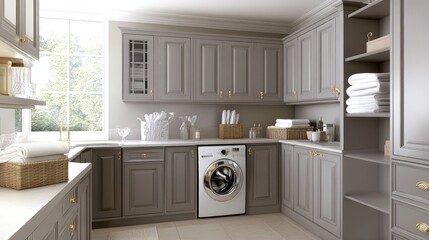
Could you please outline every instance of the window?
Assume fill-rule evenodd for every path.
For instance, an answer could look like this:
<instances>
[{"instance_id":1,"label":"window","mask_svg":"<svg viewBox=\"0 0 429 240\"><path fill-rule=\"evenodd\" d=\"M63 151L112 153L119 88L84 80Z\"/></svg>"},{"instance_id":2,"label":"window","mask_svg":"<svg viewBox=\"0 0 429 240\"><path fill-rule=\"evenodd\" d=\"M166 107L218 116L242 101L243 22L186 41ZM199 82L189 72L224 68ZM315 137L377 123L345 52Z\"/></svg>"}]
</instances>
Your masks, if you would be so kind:
<instances>
[{"instance_id":1,"label":"window","mask_svg":"<svg viewBox=\"0 0 429 240\"><path fill-rule=\"evenodd\" d=\"M25 111L16 113L16 119L22 118L22 132L37 133L57 132L61 126L69 124L72 133L90 133L93 137L94 132L103 133L105 129L105 93L104 26L103 22L86 21L44 18L40 18L40 58L32 69L32 78L36 79L38 99L46 101L46 107Z\"/></svg>"}]
</instances>

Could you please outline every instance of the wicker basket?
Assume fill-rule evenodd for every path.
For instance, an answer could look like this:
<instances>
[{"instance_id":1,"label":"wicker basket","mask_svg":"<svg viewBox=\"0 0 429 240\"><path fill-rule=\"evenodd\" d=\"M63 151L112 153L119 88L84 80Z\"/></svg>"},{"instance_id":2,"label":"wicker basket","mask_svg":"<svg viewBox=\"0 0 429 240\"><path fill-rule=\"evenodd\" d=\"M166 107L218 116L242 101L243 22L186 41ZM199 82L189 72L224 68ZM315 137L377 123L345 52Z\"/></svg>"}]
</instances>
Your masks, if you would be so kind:
<instances>
[{"instance_id":1,"label":"wicker basket","mask_svg":"<svg viewBox=\"0 0 429 240\"><path fill-rule=\"evenodd\" d=\"M266 132L266 136L267 138L276 139L288 140L297 139L307 139L307 135L306 132L308 131L312 131L314 127L296 128L288 128L272 127L268 126Z\"/></svg>"},{"instance_id":2,"label":"wicker basket","mask_svg":"<svg viewBox=\"0 0 429 240\"><path fill-rule=\"evenodd\" d=\"M219 138L224 139L236 139L243 138L243 126L240 124L219 124Z\"/></svg>"},{"instance_id":3,"label":"wicker basket","mask_svg":"<svg viewBox=\"0 0 429 240\"><path fill-rule=\"evenodd\" d=\"M68 182L68 160L66 157L65 159L44 161L28 163L4 163L0 164L0 187L10 188L18 190L36 187L58 183L64 182Z\"/></svg>"}]
</instances>

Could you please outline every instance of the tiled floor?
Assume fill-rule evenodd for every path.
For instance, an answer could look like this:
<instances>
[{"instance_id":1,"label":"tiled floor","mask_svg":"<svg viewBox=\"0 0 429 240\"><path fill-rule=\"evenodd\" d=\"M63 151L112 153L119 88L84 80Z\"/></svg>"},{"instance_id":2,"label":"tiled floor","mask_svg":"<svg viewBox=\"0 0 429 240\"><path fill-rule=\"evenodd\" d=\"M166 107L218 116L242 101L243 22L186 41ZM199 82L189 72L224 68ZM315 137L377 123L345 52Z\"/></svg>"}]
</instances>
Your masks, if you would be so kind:
<instances>
[{"instance_id":1,"label":"tiled floor","mask_svg":"<svg viewBox=\"0 0 429 240\"><path fill-rule=\"evenodd\" d=\"M147 228L156 226L158 234L159 240L229 240L250 240L254 239L263 240L318 240L318 238L302 228L299 225L279 212L274 214L252 215L247 215L191 220L153 224L138 225L132 226L114 228L98 229L92 231L92 240L108 240L108 236L111 231L143 228Z\"/></svg>"}]
</instances>

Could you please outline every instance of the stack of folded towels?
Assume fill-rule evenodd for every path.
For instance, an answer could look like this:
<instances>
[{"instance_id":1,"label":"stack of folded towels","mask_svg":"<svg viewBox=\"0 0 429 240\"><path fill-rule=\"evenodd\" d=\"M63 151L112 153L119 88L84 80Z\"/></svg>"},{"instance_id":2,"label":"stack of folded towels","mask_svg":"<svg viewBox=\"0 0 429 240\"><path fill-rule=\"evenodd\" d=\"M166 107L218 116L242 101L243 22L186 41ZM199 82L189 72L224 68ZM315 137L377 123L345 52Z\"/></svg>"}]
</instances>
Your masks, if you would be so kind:
<instances>
[{"instance_id":1,"label":"stack of folded towels","mask_svg":"<svg viewBox=\"0 0 429 240\"><path fill-rule=\"evenodd\" d=\"M288 128L300 128L309 127L310 125L308 124L311 122L307 119L276 119L275 127Z\"/></svg>"},{"instance_id":2,"label":"stack of folded towels","mask_svg":"<svg viewBox=\"0 0 429 240\"><path fill-rule=\"evenodd\" d=\"M346 111L349 113L363 113L386 112L390 111L390 73L359 73L353 75L349 77L348 82L351 85L346 91L349 98L346 102L347 106Z\"/></svg>"},{"instance_id":3,"label":"stack of folded towels","mask_svg":"<svg viewBox=\"0 0 429 240\"><path fill-rule=\"evenodd\" d=\"M69 151L69 147L65 143L59 142L33 142L31 143L16 143L9 146L0 152L0 163L6 163L4 162L13 163L27 163L44 161L53 160L59 160L68 159L67 155L66 155Z\"/></svg>"}]
</instances>

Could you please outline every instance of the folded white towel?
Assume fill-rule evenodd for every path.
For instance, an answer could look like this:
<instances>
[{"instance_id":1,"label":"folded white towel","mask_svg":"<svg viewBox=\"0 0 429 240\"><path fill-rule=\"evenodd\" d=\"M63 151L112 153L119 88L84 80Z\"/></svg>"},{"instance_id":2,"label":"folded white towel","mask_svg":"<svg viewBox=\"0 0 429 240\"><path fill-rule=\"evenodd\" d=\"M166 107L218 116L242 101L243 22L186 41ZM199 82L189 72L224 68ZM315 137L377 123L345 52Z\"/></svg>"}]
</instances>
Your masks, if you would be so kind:
<instances>
[{"instance_id":1,"label":"folded white towel","mask_svg":"<svg viewBox=\"0 0 429 240\"><path fill-rule=\"evenodd\" d=\"M353 106L348 106L345 110L349 113L365 113L384 112L389 112L390 110L390 106L383 106L371 105L367 105L365 106L361 106L357 107Z\"/></svg>"},{"instance_id":2,"label":"folded white towel","mask_svg":"<svg viewBox=\"0 0 429 240\"><path fill-rule=\"evenodd\" d=\"M357 105L372 104L385 105L389 105L390 103L390 98L389 94L375 94L373 95L363 96L359 96L351 97L347 99L346 104L350 106L351 105Z\"/></svg>"},{"instance_id":3,"label":"folded white towel","mask_svg":"<svg viewBox=\"0 0 429 240\"><path fill-rule=\"evenodd\" d=\"M381 82L390 81L390 73L358 73L350 76L348 79L349 84L352 85L361 83L377 81Z\"/></svg>"},{"instance_id":4,"label":"folded white towel","mask_svg":"<svg viewBox=\"0 0 429 240\"><path fill-rule=\"evenodd\" d=\"M291 125L302 124L308 124L311 122L307 119L276 119L276 123L291 124Z\"/></svg>"},{"instance_id":5,"label":"folded white towel","mask_svg":"<svg viewBox=\"0 0 429 240\"><path fill-rule=\"evenodd\" d=\"M8 161L6 162L13 163L22 163L39 162L44 161L59 160L68 159L68 156L63 154L56 154L58 155L53 155L36 157L28 158L24 158L21 156L12 158ZM1 157L0 159L0 163L2 161Z\"/></svg>"},{"instance_id":6,"label":"folded white towel","mask_svg":"<svg viewBox=\"0 0 429 240\"><path fill-rule=\"evenodd\" d=\"M276 127L289 128L296 128L309 127L309 124L288 124L280 123L276 123L275 125Z\"/></svg>"},{"instance_id":7,"label":"folded white towel","mask_svg":"<svg viewBox=\"0 0 429 240\"><path fill-rule=\"evenodd\" d=\"M373 83L369 83L354 85L347 88L346 92L350 97L361 96L366 96L376 94L386 94L390 92L390 83L386 82L387 83L381 82L383 83L375 82Z\"/></svg>"},{"instance_id":8,"label":"folded white towel","mask_svg":"<svg viewBox=\"0 0 429 240\"><path fill-rule=\"evenodd\" d=\"M17 151L24 158L29 158L45 156L52 155L65 154L69 152L69 147L65 143L59 142L32 142L30 143L16 143L9 146L4 150L7 151ZM1 155L2 151L1 153L0 151L0 157Z\"/></svg>"}]
</instances>

